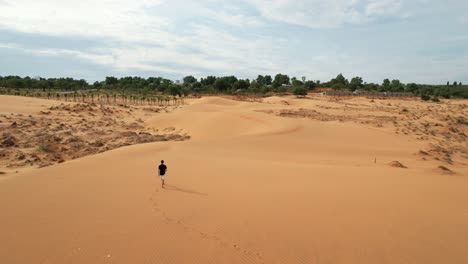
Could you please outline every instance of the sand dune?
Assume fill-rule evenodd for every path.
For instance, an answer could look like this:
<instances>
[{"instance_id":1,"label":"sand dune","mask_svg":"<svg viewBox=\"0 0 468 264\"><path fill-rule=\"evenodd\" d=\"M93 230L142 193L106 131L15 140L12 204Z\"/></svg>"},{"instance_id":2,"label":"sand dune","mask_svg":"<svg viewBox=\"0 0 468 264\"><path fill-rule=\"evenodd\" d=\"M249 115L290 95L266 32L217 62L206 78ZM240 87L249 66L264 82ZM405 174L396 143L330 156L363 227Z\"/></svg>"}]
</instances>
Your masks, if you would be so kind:
<instances>
[{"instance_id":1,"label":"sand dune","mask_svg":"<svg viewBox=\"0 0 468 264\"><path fill-rule=\"evenodd\" d=\"M0 112L0 127L1 131L0 138L0 172L4 169L15 172L19 168L25 168L33 166L44 167L63 162L125 146L151 142L189 140L189 136L173 127L161 127L157 129L144 126L143 119L151 113L159 113L169 111L169 107L159 106L154 106L150 108L130 107L115 105L110 106L94 104L62 103L53 105L45 100L32 101L26 98L20 98L4 97L5 105L9 105L7 100L17 100L16 106L23 104L28 106L19 113L11 112Z\"/></svg>"},{"instance_id":2,"label":"sand dune","mask_svg":"<svg viewBox=\"0 0 468 264\"><path fill-rule=\"evenodd\" d=\"M468 263L468 176L464 119L455 119L466 116L465 101L438 105L413 101L354 99L331 101L323 98L299 99L284 97L267 98L262 102L245 102L216 97L189 100L187 105L167 112L142 114L144 129L157 130L173 127L190 135L190 140L175 142L157 142L124 147L42 168L20 169L19 174L8 173L0 183L0 259L6 263L373 263ZM53 106L58 102L27 99L30 106L21 107L25 99L14 97L0 97L1 114L37 112ZM167 189L161 189L155 168L161 159L166 160L168 166ZM446 152L430 152L430 144L444 148ZM396 160L408 168L393 167L388 164ZM444 174L438 166L448 167L454 174ZM445 121L442 127L426 125ZM445 129L449 123L455 132ZM432 136L430 128L438 128Z\"/></svg>"}]
</instances>

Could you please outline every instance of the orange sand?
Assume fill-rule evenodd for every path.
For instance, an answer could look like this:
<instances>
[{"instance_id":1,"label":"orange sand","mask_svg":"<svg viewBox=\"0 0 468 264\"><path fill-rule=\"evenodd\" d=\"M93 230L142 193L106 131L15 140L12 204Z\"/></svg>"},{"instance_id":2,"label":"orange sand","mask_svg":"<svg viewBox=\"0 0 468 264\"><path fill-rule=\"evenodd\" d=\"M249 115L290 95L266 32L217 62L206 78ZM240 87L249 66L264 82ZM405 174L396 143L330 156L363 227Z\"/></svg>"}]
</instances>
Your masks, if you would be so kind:
<instances>
[{"instance_id":1,"label":"orange sand","mask_svg":"<svg viewBox=\"0 0 468 264\"><path fill-rule=\"evenodd\" d=\"M343 104L323 99L266 98L263 102L244 102L215 97L190 100L187 105L168 113L155 113L145 117L144 124L149 128L177 127L187 132L192 139L181 142L160 142L129 146L39 169L32 168L13 174L0 175L0 238L0 263L342 263L422 263L468 263L468 171L465 158L457 155L453 165L429 158L424 161L417 152L427 147L427 142L402 133L396 134L393 126L368 123L329 121L283 117L273 114L281 110L313 109L335 115L344 111ZM24 98L0 96L0 112L27 113L55 104L51 101L27 99L28 104L22 105ZM165 159L168 167L167 188L161 189L156 169L160 159ZM427 111L427 103L394 100L390 103ZM448 176L436 169L440 165L448 167L456 173ZM369 99L349 99L352 104L370 105ZM397 160L409 168L395 168L387 164ZM358 113L373 114L367 109Z\"/></svg>"}]
</instances>

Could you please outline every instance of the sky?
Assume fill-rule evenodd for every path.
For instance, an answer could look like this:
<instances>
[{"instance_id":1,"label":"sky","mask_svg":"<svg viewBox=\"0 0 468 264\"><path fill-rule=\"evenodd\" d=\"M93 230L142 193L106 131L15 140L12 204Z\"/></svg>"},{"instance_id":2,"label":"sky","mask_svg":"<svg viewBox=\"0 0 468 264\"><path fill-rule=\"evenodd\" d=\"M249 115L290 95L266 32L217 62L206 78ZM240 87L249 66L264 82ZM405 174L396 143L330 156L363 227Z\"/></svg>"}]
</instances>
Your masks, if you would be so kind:
<instances>
[{"instance_id":1,"label":"sky","mask_svg":"<svg viewBox=\"0 0 468 264\"><path fill-rule=\"evenodd\" d=\"M348 79L360 75L365 81L380 83L386 78L418 83L439 84L456 81L468 84L468 0L248 0L226 1L204 0L192 1L170 0L0 0L0 76L8 75L82 78L92 82L110 76L159 76L174 80L190 75L197 77L234 75L240 78L254 78L258 75L274 75L278 73L315 80L327 81L342 72Z\"/></svg>"}]
</instances>

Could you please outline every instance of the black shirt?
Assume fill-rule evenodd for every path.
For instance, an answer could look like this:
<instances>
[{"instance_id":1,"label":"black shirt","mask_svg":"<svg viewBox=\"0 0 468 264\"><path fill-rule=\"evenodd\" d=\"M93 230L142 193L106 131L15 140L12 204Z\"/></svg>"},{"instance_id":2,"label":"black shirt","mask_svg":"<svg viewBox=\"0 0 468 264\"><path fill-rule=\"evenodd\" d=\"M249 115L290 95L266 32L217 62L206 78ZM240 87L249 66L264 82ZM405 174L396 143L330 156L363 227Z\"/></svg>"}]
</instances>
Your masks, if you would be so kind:
<instances>
[{"instance_id":1,"label":"black shirt","mask_svg":"<svg viewBox=\"0 0 468 264\"><path fill-rule=\"evenodd\" d=\"M159 166L159 174L161 175L165 175L166 169L167 171L167 166L163 164L162 164L160 165Z\"/></svg>"}]
</instances>

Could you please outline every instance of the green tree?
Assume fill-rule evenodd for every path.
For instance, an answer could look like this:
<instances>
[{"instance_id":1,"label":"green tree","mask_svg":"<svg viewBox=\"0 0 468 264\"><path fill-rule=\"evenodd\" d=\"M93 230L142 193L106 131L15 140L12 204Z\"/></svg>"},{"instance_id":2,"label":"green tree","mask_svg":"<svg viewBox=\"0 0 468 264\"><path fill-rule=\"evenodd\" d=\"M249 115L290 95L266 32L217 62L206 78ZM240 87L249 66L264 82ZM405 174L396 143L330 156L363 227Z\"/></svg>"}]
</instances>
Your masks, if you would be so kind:
<instances>
[{"instance_id":1,"label":"green tree","mask_svg":"<svg viewBox=\"0 0 468 264\"><path fill-rule=\"evenodd\" d=\"M267 85L271 85L272 83L272 77L269 75L264 75L266 76L260 75L259 74L256 80L257 83Z\"/></svg>"},{"instance_id":2,"label":"green tree","mask_svg":"<svg viewBox=\"0 0 468 264\"><path fill-rule=\"evenodd\" d=\"M88 84L86 80L82 79L81 78L78 82L81 89L82 89L88 86Z\"/></svg>"},{"instance_id":3,"label":"green tree","mask_svg":"<svg viewBox=\"0 0 468 264\"><path fill-rule=\"evenodd\" d=\"M266 78L262 75L258 75L256 79L256 83L263 84L264 84L264 78Z\"/></svg>"},{"instance_id":4,"label":"green tree","mask_svg":"<svg viewBox=\"0 0 468 264\"><path fill-rule=\"evenodd\" d=\"M271 92L271 90L270 86L266 85L263 85L261 88L261 92L264 94Z\"/></svg>"},{"instance_id":5,"label":"green tree","mask_svg":"<svg viewBox=\"0 0 468 264\"><path fill-rule=\"evenodd\" d=\"M272 87L276 89L282 85L278 82L274 81L272 83Z\"/></svg>"},{"instance_id":6,"label":"green tree","mask_svg":"<svg viewBox=\"0 0 468 264\"><path fill-rule=\"evenodd\" d=\"M304 83L296 79L298 78L294 77L290 80L292 81L292 85L295 86L295 87L304 85Z\"/></svg>"},{"instance_id":7,"label":"green tree","mask_svg":"<svg viewBox=\"0 0 468 264\"><path fill-rule=\"evenodd\" d=\"M205 78L201 78L201 81L200 81L203 85L208 86L214 85L214 84L217 79L215 76L208 76Z\"/></svg>"},{"instance_id":8,"label":"green tree","mask_svg":"<svg viewBox=\"0 0 468 264\"><path fill-rule=\"evenodd\" d=\"M190 93L190 89L187 87L183 87L181 88L181 92L184 96L188 96ZM181 95L182 94L179 94L179 98Z\"/></svg>"},{"instance_id":9,"label":"green tree","mask_svg":"<svg viewBox=\"0 0 468 264\"><path fill-rule=\"evenodd\" d=\"M277 92L283 94L289 91L288 90L285 86L280 86L277 90Z\"/></svg>"},{"instance_id":10,"label":"green tree","mask_svg":"<svg viewBox=\"0 0 468 264\"><path fill-rule=\"evenodd\" d=\"M450 97L451 96L449 91L447 87L439 91L439 96L440 96L446 99L449 99Z\"/></svg>"},{"instance_id":11,"label":"green tree","mask_svg":"<svg viewBox=\"0 0 468 264\"><path fill-rule=\"evenodd\" d=\"M111 76L107 76L109 77L106 77L105 82L106 85L111 86L115 86L117 85L119 81L116 77Z\"/></svg>"},{"instance_id":12,"label":"green tree","mask_svg":"<svg viewBox=\"0 0 468 264\"><path fill-rule=\"evenodd\" d=\"M364 90L369 91L378 91L379 89L379 85L374 83L368 83L364 84Z\"/></svg>"},{"instance_id":13,"label":"green tree","mask_svg":"<svg viewBox=\"0 0 468 264\"><path fill-rule=\"evenodd\" d=\"M329 84L332 88L336 90L345 89L348 87L349 83L349 82L341 73L337 75L337 77L330 80Z\"/></svg>"},{"instance_id":14,"label":"green tree","mask_svg":"<svg viewBox=\"0 0 468 264\"><path fill-rule=\"evenodd\" d=\"M197 82L197 80L194 76L190 75L185 77L184 76L183 81L184 85L191 85L196 82Z\"/></svg>"},{"instance_id":15,"label":"green tree","mask_svg":"<svg viewBox=\"0 0 468 264\"><path fill-rule=\"evenodd\" d=\"M246 80L239 80L235 82L232 87L233 87L234 90L239 90L248 89L250 85L250 83Z\"/></svg>"},{"instance_id":16,"label":"green tree","mask_svg":"<svg viewBox=\"0 0 468 264\"><path fill-rule=\"evenodd\" d=\"M159 84L157 88L159 90L157 91L163 92L168 90L170 85L172 84L172 81L167 79L162 79L160 84Z\"/></svg>"},{"instance_id":17,"label":"green tree","mask_svg":"<svg viewBox=\"0 0 468 264\"><path fill-rule=\"evenodd\" d=\"M252 92L254 93L258 93L262 90L261 89L262 84L260 84L255 80L251 81L248 89Z\"/></svg>"},{"instance_id":18,"label":"green tree","mask_svg":"<svg viewBox=\"0 0 468 264\"><path fill-rule=\"evenodd\" d=\"M180 86L178 85L177 85L172 84L168 86L166 93L167 93L173 96L180 95L178 96L182 95L182 90Z\"/></svg>"},{"instance_id":19,"label":"green tree","mask_svg":"<svg viewBox=\"0 0 468 264\"><path fill-rule=\"evenodd\" d=\"M229 84L229 85L232 89L232 86L235 85L233 84L239 80L234 76L226 76L224 77L220 77L226 79Z\"/></svg>"},{"instance_id":20,"label":"green tree","mask_svg":"<svg viewBox=\"0 0 468 264\"><path fill-rule=\"evenodd\" d=\"M253 80L250 84L250 85L249 89L253 91L261 89L261 88L263 85L262 83L257 81L258 80Z\"/></svg>"},{"instance_id":21,"label":"green tree","mask_svg":"<svg viewBox=\"0 0 468 264\"><path fill-rule=\"evenodd\" d=\"M307 95L307 91L304 87L300 86L299 86L295 88L293 92L294 94L295 95L300 96L302 97Z\"/></svg>"},{"instance_id":22,"label":"green tree","mask_svg":"<svg viewBox=\"0 0 468 264\"><path fill-rule=\"evenodd\" d=\"M195 84L194 82L192 86L193 90L193 91L197 92L201 92L201 91L203 87L202 83L200 82L195 82Z\"/></svg>"},{"instance_id":23,"label":"green tree","mask_svg":"<svg viewBox=\"0 0 468 264\"><path fill-rule=\"evenodd\" d=\"M360 89L362 89L364 86L362 77L355 77L353 78L352 78L349 84L349 88L353 91Z\"/></svg>"},{"instance_id":24,"label":"green tree","mask_svg":"<svg viewBox=\"0 0 468 264\"><path fill-rule=\"evenodd\" d=\"M318 86L317 85L314 81L306 81L304 84L305 88L309 90L309 91L314 89Z\"/></svg>"},{"instance_id":25,"label":"green tree","mask_svg":"<svg viewBox=\"0 0 468 264\"><path fill-rule=\"evenodd\" d=\"M224 77L220 78L217 78L213 85L216 90L221 91L226 91L230 88L231 88L229 81L225 78Z\"/></svg>"},{"instance_id":26,"label":"green tree","mask_svg":"<svg viewBox=\"0 0 468 264\"><path fill-rule=\"evenodd\" d=\"M381 88L382 86L383 91L388 91L390 90L390 86L391 84L389 79L384 79Z\"/></svg>"},{"instance_id":27,"label":"green tree","mask_svg":"<svg viewBox=\"0 0 468 264\"><path fill-rule=\"evenodd\" d=\"M290 79L288 75L280 74L280 73L275 76L273 83L274 86L278 87L284 84L290 84Z\"/></svg>"},{"instance_id":28,"label":"green tree","mask_svg":"<svg viewBox=\"0 0 468 264\"><path fill-rule=\"evenodd\" d=\"M391 91L394 92L400 92L404 91L404 85L397 79L395 79L391 81Z\"/></svg>"},{"instance_id":29,"label":"green tree","mask_svg":"<svg viewBox=\"0 0 468 264\"><path fill-rule=\"evenodd\" d=\"M408 84L407 84L405 89L407 93L408 92L412 92L414 93L417 89L418 91L418 85L415 83L410 83Z\"/></svg>"},{"instance_id":30,"label":"green tree","mask_svg":"<svg viewBox=\"0 0 468 264\"><path fill-rule=\"evenodd\" d=\"M341 83L335 83L331 85L334 90L342 90L347 88L347 86Z\"/></svg>"}]
</instances>

